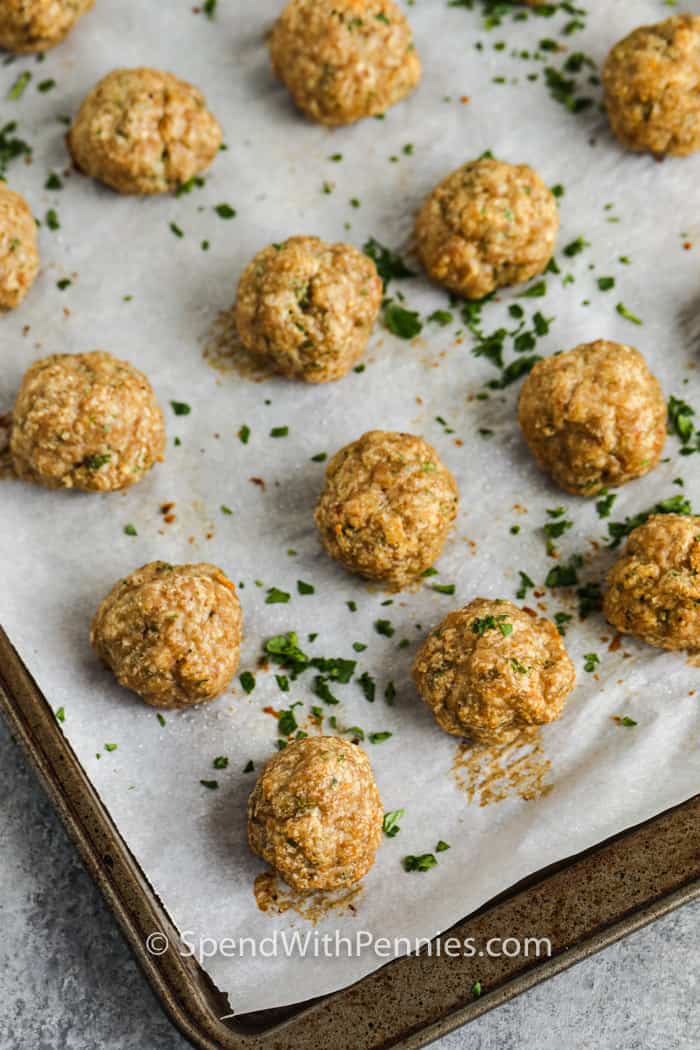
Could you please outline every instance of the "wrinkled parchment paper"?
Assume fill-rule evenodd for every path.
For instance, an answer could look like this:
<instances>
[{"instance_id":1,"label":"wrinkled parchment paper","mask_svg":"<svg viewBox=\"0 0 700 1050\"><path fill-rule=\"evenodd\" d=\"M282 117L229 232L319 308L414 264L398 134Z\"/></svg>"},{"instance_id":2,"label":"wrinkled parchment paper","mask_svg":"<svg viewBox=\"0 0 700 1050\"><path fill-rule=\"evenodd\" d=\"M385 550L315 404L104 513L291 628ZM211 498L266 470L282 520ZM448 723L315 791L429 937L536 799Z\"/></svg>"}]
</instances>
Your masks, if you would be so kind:
<instances>
[{"instance_id":1,"label":"wrinkled parchment paper","mask_svg":"<svg viewBox=\"0 0 700 1050\"><path fill-rule=\"evenodd\" d=\"M309 927L293 910L279 917L257 910L251 884L264 867L245 845L245 802L256 775L242 773L250 758L258 769L275 748L277 722L262 709L296 702L300 725L314 702L308 674L282 695L272 673L258 672L256 690L246 697L239 685L208 707L159 719L99 666L87 642L91 615L114 581L150 559L214 561L240 582L246 629L241 668L254 671L265 638L293 628L311 655L354 657L377 681L377 699L370 705L356 683L338 687L337 723L394 735L368 748L386 810L405 808L399 836L385 840L351 915L332 912L318 922L320 932L368 930L376 936L433 936L520 878L690 797L698 789L698 673L684 659L629 640L609 652L613 633L597 613L579 625L570 592L543 593L540 608L574 614L566 639L579 679L561 719L541 734L548 792L526 802L514 790L501 802L481 807L450 773L459 742L439 731L409 681L415 645L448 611L477 595L514 598L520 569L540 585L551 567L541 530L548 509L563 504L575 526L558 542L563 562L575 551L586 555L582 579L600 579L611 558L593 502L568 498L548 484L527 455L516 424L517 384L483 402L473 397L499 372L471 354L472 336L430 323L412 344L376 327L362 373L321 388L272 379L259 384L232 371L217 372L202 358L212 324L232 303L239 273L256 249L299 232L363 244L370 235L406 255L414 211L426 192L451 169L489 149L504 159L533 163L550 185L562 184L559 276L548 276L546 298L514 299L519 289L484 308L483 328L514 327L506 307L514 302L555 320L536 350L546 355L598 336L630 342L644 351L667 392L700 405L697 364L700 294L699 157L662 163L625 153L613 142L597 105L600 90L578 77L596 105L575 116L548 95L539 64L511 57L550 36L600 62L613 42L636 25L669 15L662 1L587 2L586 28L562 38L565 13L484 30L478 12L423 0L408 8L425 71L419 91L385 117L331 133L299 118L270 72L263 38L280 5L273 0L251 4L220 0L215 21L193 12L190 0L161 4L100 0L67 42L39 64L29 57L0 68L3 114L34 147L33 164L13 163L9 183L28 197L38 218L55 207L61 229L41 228L42 273L22 308L1 320L0 412L10 408L23 371L40 355L101 347L134 362L148 374L167 412L167 461L128 493L103 496L53 492L7 480L0 485L1 612L4 625L54 708L65 707L63 730L172 918L190 938L262 937L274 930ZM311 460L376 427L416 431L432 442L458 479L462 500L458 524L432 581L384 606L388 596L347 575L321 552L311 518L325 467ZM60 193L43 189L47 174L67 167L60 116L74 114L86 91L114 65L168 67L201 86L223 126L228 150L219 156L203 188L178 198L124 199L73 173ZM238 1012L288 1003L344 987L384 961L367 951L359 959L210 958L205 967ZM666 462L619 493L611 518L618 521L682 490L699 507L697 457L680 458L678 440L669 437ZM420 277L392 285L421 316L447 307L446 295ZM428 873L406 874L400 860L433 849L439 837L452 845ZM25 68L33 77L19 101L5 99L10 86ZM293 594L289 604L265 604L272 585ZM568 259L560 250L579 236L589 245ZM396 633L389 639L372 628L376 619L390 619ZM433 581L457 585L454 598L429 589ZM583 655L599 654L598 674L583 671ZM644 322L637 327L615 311L619 301ZM225 201L238 211L225 221L213 209ZM168 526L158 508L170 501L177 520ZM170 400L188 402L191 414L175 417ZM610 275L617 287L601 294L595 280ZM315 595L297 595L297 579L313 583ZM393 708L382 697L389 680L397 687ZM244 423L252 430L247 446L235 436ZM228 770L211 769L218 755L229 757ZM289 437L272 439L270 429L284 425ZM51 77L57 86L37 92L37 82ZM201 786L201 779L218 779L218 791ZM546 56L559 69L567 53Z\"/></svg>"}]
</instances>

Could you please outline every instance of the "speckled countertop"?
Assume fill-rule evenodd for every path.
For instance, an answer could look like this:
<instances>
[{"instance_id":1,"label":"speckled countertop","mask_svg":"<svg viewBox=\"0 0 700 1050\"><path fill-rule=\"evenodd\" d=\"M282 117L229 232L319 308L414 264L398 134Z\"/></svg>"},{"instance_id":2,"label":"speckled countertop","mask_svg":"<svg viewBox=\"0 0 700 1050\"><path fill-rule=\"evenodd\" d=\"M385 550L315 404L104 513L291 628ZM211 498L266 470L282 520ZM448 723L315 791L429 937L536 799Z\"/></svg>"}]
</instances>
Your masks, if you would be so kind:
<instances>
[{"instance_id":1,"label":"speckled countertop","mask_svg":"<svg viewBox=\"0 0 700 1050\"><path fill-rule=\"evenodd\" d=\"M185 1050L190 1045L174 1030L144 980L102 900L2 719L0 721L0 1050ZM700 1027L700 901L675 912L435 1044L443 1050L585 1050L697 1050Z\"/></svg>"}]
</instances>

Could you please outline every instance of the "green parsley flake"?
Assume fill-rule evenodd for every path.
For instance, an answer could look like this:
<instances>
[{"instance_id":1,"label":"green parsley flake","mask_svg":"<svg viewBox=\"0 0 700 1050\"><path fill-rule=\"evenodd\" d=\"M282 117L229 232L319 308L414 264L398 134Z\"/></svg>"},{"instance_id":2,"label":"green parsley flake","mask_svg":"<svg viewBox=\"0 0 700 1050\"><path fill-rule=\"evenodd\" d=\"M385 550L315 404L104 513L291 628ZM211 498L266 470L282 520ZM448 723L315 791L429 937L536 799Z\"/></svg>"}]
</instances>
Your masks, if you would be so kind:
<instances>
[{"instance_id":1,"label":"green parsley flake","mask_svg":"<svg viewBox=\"0 0 700 1050\"><path fill-rule=\"evenodd\" d=\"M239 679L241 686L246 694L252 693L256 685L256 680L254 674L249 671L244 671L239 675Z\"/></svg>"},{"instance_id":2,"label":"green parsley flake","mask_svg":"<svg viewBox=\"0 0 700 1050\"><path fill-rule=\"evenodd\" d=\"M403 860L403 867L406 872L423 872L427 871L431 868L437 866L437 860L433 853L427 853L420 855L407 855Z\"/></svg>"},{"instance_id":3,"label":"green parsley flake","mask_svg":"<svg viewBox=\"0 0 700 1050\"><path fill-rule=\"evenodd\" d=\"M173 411L176 416L185 416L190 414L191 410L191 406L187 403L171 400L170 404Z\"/></svg>"},{"instance_id":4,"label":"green parsley flake","mask_svg":"<svg viewBox=\"0 0 700 1050\"><path fill-rule=\"evenodd\" d=\"M405 810L402 808L384 813L383 825L382 829L385 835L390 838L394 837L401 831L398 823L405 815Z\"/></svg>"}]
</instances>

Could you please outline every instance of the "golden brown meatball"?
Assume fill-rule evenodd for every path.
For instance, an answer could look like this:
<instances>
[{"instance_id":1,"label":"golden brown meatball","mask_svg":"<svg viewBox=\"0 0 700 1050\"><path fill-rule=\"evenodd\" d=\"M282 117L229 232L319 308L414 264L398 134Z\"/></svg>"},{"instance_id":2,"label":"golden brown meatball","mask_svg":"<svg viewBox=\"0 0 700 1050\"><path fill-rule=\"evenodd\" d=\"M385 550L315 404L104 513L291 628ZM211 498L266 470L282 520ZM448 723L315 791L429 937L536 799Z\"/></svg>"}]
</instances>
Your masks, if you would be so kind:
<instances>
[{"instance_id":1,"label":"golden brown meatball","mask_svg":"<svg viewBox=\"0 0 700 1050\"><path fill-rule=\"evenodd\" d=\"M616 44L607 58L602 75L606 108L613 132L626 147L635 151L649 151L658 156L669 154L683 156L700 149L700 16L678 15L658 24L640 27Z\"/></svg>"},{"instance_id":2,"label":"golden brown meatball","mask_svg":"<svg viewBox=\"0 0 700 1050\"><path fill-rule=\"evenodd\" d=\"M458 494L456 482L433 448L421 438L410 434L370 431L338 452L328 464L324 489L314 514L323 544L330 555L352 571L399 589L415 581L438 557L457 514Z\"/></svg>"},{"instance_id":3,"label":"golden brown meatball","mask_svg":"<svg viewBox=\"0 0 700 1050\"><path fill-rule=\"evenodd\" d=\"M561 715L567 697L575 684L575 670L556 627L548 619L532 617L507 600L475 599L463 608L450 613L428 637L416 655L412 674L421 697L431 709L440 727L453 735L467 737L479 744L499 744L514 739L524 728L554 721Z\"/></svg>"},{"instance_id":4,"label":"golden brown meatball","mask_svg":"<svg viewBox=\"0 0 700 1050\"><path fill-rule=\"evenodd\" d=\"M381 303L382 284L373 261L355 248L345 243L328 244L315 237L298 236L260 251L243 272L238 287L236 306L236 321L241 342L250 351L267 359L284 375L315 383L335 380L346 374L362 355Z\"/></svg>"},{"instance_id":5,"label":"golden brown meatball","mask_svg":"<svg viewBox=\"0 0 700 1050\"><path fill-rule=\"evenodd\" d=\"M238 667L242 628L242 613L234 585L218 567L205 563L174 566L158 561L145 565L117 583L99 606L91 627L91 642L102 661L111 669L120 685L137 693L150 705L161 708L182 708L212 700L224 691Z\"/></svg>"},{"instance_id":6,"label":"golden brown meatball","mask_svg":"<svg viewBox=\"0 0 700 1050\"><path fill-rule=\"evenodd\" d=\"M29 206L22 196L10 190L0 180L0 312L15 308L21 302L36 278L39 267L39 256L37 244L36 224Z\"/></svg>"},{"instance_id":7,"label":"golden brown meatball","mask_svg":"<svg viewBox=\"0 0 700 1050\"><path fill-rule=\"evenodd\" d=\"M286 86L299 109L316 121L329 125L349 124L362 118L383 113L412 90L420 79L421 65L413 44L410 26L394 0L291 0L274 25L269 41L270 55L274 71Z\"/></svg>"},{"instance_id":8,"label":"golden brown meatball","mask_svg":"<svg viewBox=\"0 0 700 1050\"><path fill-rule=\"evenodd\" d=\"M468 299L480 299L501 287L527 281L544 270L552 256L559 225L559 218L556 200L535 171L526 165L515 165L489 158L483 158L464 165L446 177L427 197L417 217L415 232L417 253L429 276L453 292Z\"/></svg>"},{"instance_id":9,"label":"golden brown meatball","mask_svg":"<svg viewBox=\"0 0 700 1050\"><path fill-rule=\"evenodd\" d=\"M621 632L634 634L649 644L667 649L700 651L700 517L676 514L654 515L631 533L620 558L609 571L604 606L605 617Z\"/></svg>"},{"instance_id":10,"label":"golden brown meatball","mask_svg":"<svg viewBox=\"0 0 700 1050\"><path fill-rule=\"evenodd\" d=\"M538 362L523 384L519 402L519 421L528 444L537 461L564 490L576 495L592 496L605 487L616 487L645 474L658 463L666 438L667 411L662 389L638 350L621 344L600 340Z\"/></svg>"},{"instance_id":11,"label":"golden brown meatball","mask_svg":"<svg viewBox=\"0 0 700 1050\"><path fill-rule=\"evenodd\" d=\"M174 190L207 168L212 162L221 145L221 129L215 117L207 110L205 98L197 88L169 73L147 68L114 70L102 79L86 97L67 136L67 145L76 166L80 171L104 183L122 194L154 194Z\"/></svg>"},{"instance_id":12,"label":"golden brown meatball","mask_svg":"<svg viewBox=\"0 0 700 1050\"><path fill-rule=\"evenodd\" d=\"M102 351L92 353L52 355L34 363L24 376L13 411L10 448L14 470L18 477L54 488L74 488L86 491L110 491L127 487L140 480L153 465L163 459L165 436L163 416L147 378L130 364Z\"/></svg>"},{"instance_id":13,"label":"golden brown meatball","mask_svg":"<svg viewBox=\"0 0 700 1050\"><path fill-rule=\"evenodd\" d=\"M15 52L27 52L44 51L60 43L70 31L75 23L92 5L95 0L0 0L0 47Z\"/></svg>"},{"instance_id":14,"label":"golden brown meatball","mask_svg":"<svg viewBox=\"0 0 700 1050\"><path fill-rule=\"evenodd\" d=\"M372 866L382 835L383 809L369 760L361 748L340 738L322 736L295 740L267 762L250 797L248 807L248 832L250 847L277 871L293 889L302 893L348 887L363 877Z\"/></svg>"}]
</instances>

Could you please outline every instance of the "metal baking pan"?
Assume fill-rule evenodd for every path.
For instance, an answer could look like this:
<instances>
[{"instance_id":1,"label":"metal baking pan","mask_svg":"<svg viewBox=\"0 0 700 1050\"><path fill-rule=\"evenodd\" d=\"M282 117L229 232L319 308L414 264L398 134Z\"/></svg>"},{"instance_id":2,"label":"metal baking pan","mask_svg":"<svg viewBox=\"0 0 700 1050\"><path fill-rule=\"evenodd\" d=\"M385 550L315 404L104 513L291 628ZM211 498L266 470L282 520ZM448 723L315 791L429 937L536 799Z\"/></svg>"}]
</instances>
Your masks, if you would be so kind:
<instances>
[{"instance_id":1,"label":"metal baking pan","mask_svg":"<svg viewBox=\"0 0 700 1050\"><path fill-rule=\"evenodd\" d=\"M112 821L55 720L53 712L6 635L0 627L0 706L38 773L85 864L99 886L143 970L172 1021L195 1046L209 1050L308 1050L331 1047L335 1050L377 1050L390 1047L419 1048L680 905L700 896L700 796L534 875L506 891L436 939L434 950L396 960L340 992L291 1007L236 1015L236 1005L219 992L196 961L178 950L179 934ZM493 937L548 937L552 952L545 958L439 956L437 946L449 936L472 937L481 946ZM152 933L163 933L169 945L162 955L149 954L145 942Z\"/></svg>"}]
</instances>

